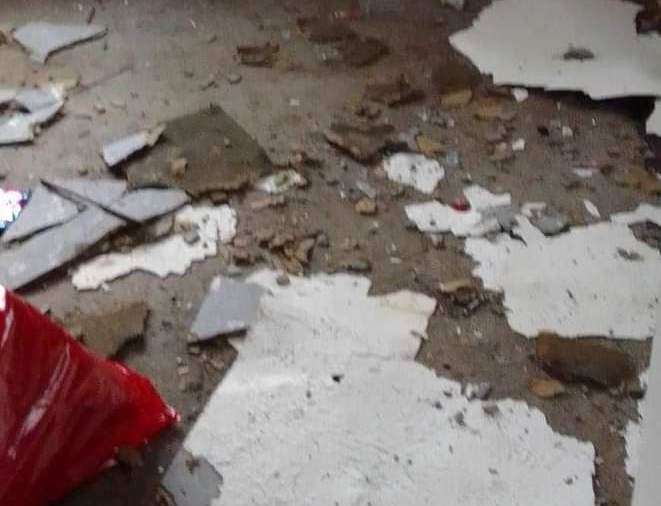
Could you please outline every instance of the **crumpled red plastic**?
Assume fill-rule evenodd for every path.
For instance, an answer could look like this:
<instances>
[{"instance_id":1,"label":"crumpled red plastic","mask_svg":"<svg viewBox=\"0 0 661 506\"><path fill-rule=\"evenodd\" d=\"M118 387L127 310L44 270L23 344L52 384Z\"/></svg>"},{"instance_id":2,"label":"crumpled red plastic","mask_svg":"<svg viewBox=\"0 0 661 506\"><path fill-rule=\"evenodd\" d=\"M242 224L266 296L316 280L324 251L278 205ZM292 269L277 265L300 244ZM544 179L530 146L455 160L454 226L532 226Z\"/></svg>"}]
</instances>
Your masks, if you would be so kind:
<instances>
[{"instance_id":1,"label":"crumpled red plastic","mask_svg":"<svg viewBox=\"0 0 661 506\"><path fill-rule=\"evenodd\" d=\"M83 347L61 328L28 304L0 286L0 506L43 506L55 501L111 464L119 447L140 447L178 419L175 411L165 404L148 380L118 363L100 358Z\"/></svg>"}]
</instances>

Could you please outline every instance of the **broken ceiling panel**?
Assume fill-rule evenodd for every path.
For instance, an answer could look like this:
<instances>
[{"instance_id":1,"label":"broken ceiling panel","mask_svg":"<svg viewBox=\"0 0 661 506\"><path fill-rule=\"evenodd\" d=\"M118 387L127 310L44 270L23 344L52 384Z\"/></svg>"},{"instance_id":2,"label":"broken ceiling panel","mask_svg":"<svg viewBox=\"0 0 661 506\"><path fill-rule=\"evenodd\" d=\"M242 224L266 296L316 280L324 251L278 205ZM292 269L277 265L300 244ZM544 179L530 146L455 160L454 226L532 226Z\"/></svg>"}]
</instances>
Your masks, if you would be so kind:
<instances>
[{"instance_id":1,"label":"broken ceiling panel","mask_svg":"<svg viewBox=\"0 0 661 506\"><path fill-rule=\"evenodd\" d=\"M470 206L468 210L462 211L436 201L407 205L405 211L408 217L417 227L421 231L427 233L439 233L450 232L458 236L477 236L501 230L501 221L499 217L499 212L510 210L511 198L509 193L499 194L494 194L479 186L473 185L464 189L464 194Z\"/></svg>"},{"instance_id":2,"label":"broken ceiling panel","mask_svg":"<svg viewBox=\"0 0 661 506\"><path fill-rule=\"evenodd\" d=\"M177 189L168 189L146 188L130 192L126 194L118 200L108 206L109 210L118 215L129 220L141 223L151 219L173 211L179 208L191 200L186 193Z\"/></svg>"},{"instance_id":3,"label":"broken ceiling panel","mask_svg":"<svg viewBox=\"0 0 661 506\"><path fill-rule=\"evenodd\" d=\"M260 300L263 290L259 285L237 281L219 276L213 279L208 292L192 324L189 342L195 342L207 340L225 334L246 330L256 318Z\"/></svg>"},{"instance_id":4,"label":"broken ceiling panel","mask_svg":"<svg viewBox=\"0 0 661 506\"><path fill-rule=\"evenodd\" d=\"M167 124L167 129L161 142L142 157L127 166L126 173L131 187L160 186L178 187L195 196L219 190L229 191L238 189L255 182L270 171L270 163L264 150L221 108L215 106L207 110L175 119ZM171 172L171 160L185 157L187 164L183 174Z\"/></svg>"},{"instance_id":5,"label":"broken ceiling panel","mask_svg":"<svg viewBox=\"0 0 661 506\"><path fill-rule=\"evenodd\" d=\"M89 24L83 25L72 25L56 24L44 22L32 22L18 28L13 34L13 38L29 51L32 58L41 63L45 63L50 53L77 43L104 35L107 31L106 27L102 26Z\"/></svg>"},{"instance_id":6,"label":"broken ceiling panel","mask_svg":"<svg viewBox=\"0 0 661 506\"><path fill-rule=\"evenodd\" d=\"M102 156L106 164L111 167L125 160L134 154L148 147L154 146L165 130L165 125L158 125L152 128L144 130L130 135L114 141L103 146L102 151Z\"/></svg>"},{"instance_id":7,"label":"broken ceiling panel","mask_svg":"<svg viewBox=\"0 0 661 506\"><path fill-rule=\"evenodd\" d=\"M43 185L39 185L34 190L27 205L17 219L2 236L2 242L6 243L27 237L35 233L68 221L74 217L78 212L78 207L72 202L54 193L47 190Z\"/></svg>"},{"instance_id":8,"label":"broken ceiling panel","mask_svg":"<svg viewBox=\"0 0 661 506\"><path fill-rule=\"evenodd\" d=\"M99 256L79 266L72 276L73 285L79 290L97 289L105 283L137 271L148 272L161 277L173 274L183 275L192 263L218 254L218 242L225 243L232 240L236 232L237 219L235 211L228 206L212 207L193 207L189 205L185 207L176 214L174 228L181 233L166 238L158 242L139 246L126 253L110 253ZM191 238L187 237L190 232L195 235Z\"/></svg>"},{"instance_id":9,"label":"broken ceiling panel","mask_svg":"<svg viewBox=\"0 0 661 506\"><path fill-rule=\"evenodd\" d=\"M585 0L578 3L572 0L499 0L483 10L471 28L457 33L450 37L451 44L473 62L483 73L492 74L495 84L518 84L555 90L582 90L591 97L597 99L636 95L661 96L661 40L657 35L638 36L633 21L640 5L616 0ZM564 56L570 48L589 50L595 57L584 59L572 59Z\"/></svg>"},{"instance_id":10,"label":"broken ceiling panel","mask_svg":"<svg viewBox=\"0 0 661 506\"><path fill-rule=\"evenodd\" d=\"M103 207L108 207L122 197L126 191L128 185L125 181L117 179L99 179L95 180L82 178L55 178L42 180L46 185L66 195L99 205Z\"/></svg>"},{"instance_id":11,"label":"broken ceiling panel","mask_svg":"<svg viewBox=\"0 0 661 506\"><path fill-rule=\"evenodd\" d=\"M655 334L657 316L661 310L661 256L658 251L637 239L626 224L648 220L659 214L659 209L645 204L635 212L612 216L611 222L603 222L584 227L574 227L566 233L555 237L546 237L522 217L518 217L519 227L515 230L518 240L502 233L494 242L485 239L471 238L466 241L465 251L480 265L473 272L483 280L485 288L503 292L509 325L516 331L528 337L534 337L544 331L554 332L563 337L604 336L626 339L646 339Z\"/></svg>"},{"instance_id":12,"label":"broken ceiling panel","mask_svg":"<svg viewBox=\"0 0 661 506\"><path fill-rule=\"evenodd\" d=\"M264 286L259 317L244 339L231 339L240 353L184 443L182 453L210 463L223 478L222 492L212 504L342 504L419 505L435 503L440 496L449 504L480 506L487 504L521 504L548 506L549 496L559 505L590 506L595 502L592 486L594 450L591 444L552 432L542 413L517 401L505 400L489 404L468 400L461 392L461 384L440 377L413 360L436 302L420 293L402 292L376 297L368 296L370 284L366 278L344 275L293 278L290 287L278 287L276 272L260 271L247 280ZM198 496L199 479L181 480L180 466L170 468L163 483L178 488L171 493L182 500L178 506L194 506L187 498ZM411 445L411 431L415 432L416 444Z\"/></svg>"},{"instance_id":13,"label":"broken ceiling panel","mask_svg":"<svg viewBox=\"0 0 661 506\"><path fill-rule=\"evenodd\" d=\"M112 232L125 225L124 221L91 205L68 222L37 235L13 248L0 252L0 284L11 289L17 289L37 279L43 275L67 263Z\"/></svg>"}]
</instances>

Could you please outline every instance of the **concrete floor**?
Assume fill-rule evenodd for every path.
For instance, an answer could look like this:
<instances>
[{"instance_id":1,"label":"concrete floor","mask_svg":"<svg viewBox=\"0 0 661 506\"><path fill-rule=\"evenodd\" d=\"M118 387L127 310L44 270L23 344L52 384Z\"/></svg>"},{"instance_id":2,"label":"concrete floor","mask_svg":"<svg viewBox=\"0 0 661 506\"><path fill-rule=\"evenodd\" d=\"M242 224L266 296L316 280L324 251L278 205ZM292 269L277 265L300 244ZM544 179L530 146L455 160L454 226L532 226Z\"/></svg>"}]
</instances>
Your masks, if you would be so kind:
<instances>
[{"instance_id":1,"label":"concrete floor","mask_svg":"<svg viewBox=\"0 0 661 506\"><path fill-rule=\"evenodd\" d=\"M384 112L398 128L418 127L459 151L463 168L449 173L436 195L448 202L458 194L466 177L495 191L510 191L515 202L543 200L569 213L577 223L586 220L582 199L589 198L604 215L633 208L647 197L601 176L576 186L570 168L583 162L608 159L621 166L640 163L646 147L636 101L594 103L576 94L531 92L531 97L519 106L512 136L527 139L527 149L502 169L488 161L487 124L474 119L472 105L450 112L456 121L455 129L442 129L423 123L417 114L434 105L432 69L452 58L446 35L469 24L483 2L470 2L465 13L443 8L434 0L415 0L379 3L389 8L352 22L361 33L378 37L388 45L391 53L373 65L359 69L321 63L315 48L297 29L296 18L322 9L333 12L352 2L170 0L97 2L3 0L0 5L0 17L3 27L38 20L72 23L83 22L94 5L95 22L109 26L108 36L53 55L44 69L34 66L17 48L0 48L0 85L17 85L72 71L80 75L82 85L72 92L62 117L43 132L33 144L0 149L0 166L8 171L7 185L28 186L45 176L76 176L84 166L92 177L108 173L98 154L102 143L138 129L208 107L212 103L222 106L276 160L286 159L293 148L301 146L323 159L322 169L308 171L309 188L295 191L286 208L253 212L247 204L252 192L231 195L231 203L239 212L239 237L265 225L286 229L302 226L324 231L330 239L330 250L315 251L310 272L333 269L346 254L339 245L348 237L356 239L373 266L370 276L377 294L407 288L434 295L438 281L469 276L472 264L463 254L460 240L449 236L444 250L436 250L424 236L405 227L403 204L422 197L409 190L404 198L391 197L390 184L371 168L348 160L326 144L321 133L334 117L349 114L368 81L404 73L428 94L425 100ZM121 359L153 380L164 397L183 415L180 427L146 449L144 469L115 469L71 495L62 505L153 505L160 467L164 469L225 370L206 368L186 351L187 330L211 278L227 267L226 255L196 264L186 276L160 279L139 272L110 284L110 291L76 292L64 270L21 293L38 306L49 306L56 317L75 309L92 310L118 300L149 300L151 315L143 342L126 350ZM522 399L544 411L555 430L593 442L602 461L594 483L597 495L622 506L630 503L631 488L624 470L624 444L618 432L636 414L634 400L570 386L570 395L544 402L527 391L528 377L540 371L531 358L533 344L511 331L494 302L480 307L471 317L455 316L442 303L429 326L430 339L420 351L419 360L454 380L492 382L495 396ZM236 63L236 45L260 43L274 39L282 47L274 68L249 68ZM557 118L574 129L578 151L575 162L540 138L537 127ZM360 216L353 210L352 189L357 179L366 180L379 191L379 213L375 218ZM179 356L203 379L204 389L196 394L182 393L173 379ZM209 356L229 367L234 351L222 341L205 349ZM621 343L643 366L649 354L649 343ZM232 86L225 76L240 72L243 81ZM403 263L389 262L393 243ZM369 234L374 218L380 223L379 233ZM107 112L98 115L93 105L102 104ZM202 90L211 75L216 84ZM327 185L328 179L339 179L339 185Z\"/></svg>"}]
</instances>

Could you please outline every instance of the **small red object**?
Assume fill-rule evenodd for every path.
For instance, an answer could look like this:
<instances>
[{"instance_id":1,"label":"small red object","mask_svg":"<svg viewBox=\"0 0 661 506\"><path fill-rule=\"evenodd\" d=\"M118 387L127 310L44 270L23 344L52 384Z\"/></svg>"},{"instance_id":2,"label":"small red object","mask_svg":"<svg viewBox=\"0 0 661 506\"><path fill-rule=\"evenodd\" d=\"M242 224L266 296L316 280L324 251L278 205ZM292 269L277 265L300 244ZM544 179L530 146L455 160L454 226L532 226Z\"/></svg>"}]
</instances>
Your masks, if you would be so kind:
<instances>
[{"instance_id":1,"label":"small red object","mask_svg":"<svg viewBox=\"0 0 661 506\"><path fill-rule=\"evenodd\" d=\"M165 404L148 380L118 363L94 355L53 322L34 308L0 286L0 505L5 506L44 506L57 500L110 465L119 447L140 447L178 419L175 411Z\"/></svg>"},{"instance_id":2,"label":"small red object","mask_svg":"<svg viewBox=\"0 0 661 506\"><path fill-rule=\"evenodd\" d=\"M459 197L452 202L451 205L452 208L458 211L466 211L470 210L471 206L468 200L464 197Z\"/></svg>"}]
</instances>

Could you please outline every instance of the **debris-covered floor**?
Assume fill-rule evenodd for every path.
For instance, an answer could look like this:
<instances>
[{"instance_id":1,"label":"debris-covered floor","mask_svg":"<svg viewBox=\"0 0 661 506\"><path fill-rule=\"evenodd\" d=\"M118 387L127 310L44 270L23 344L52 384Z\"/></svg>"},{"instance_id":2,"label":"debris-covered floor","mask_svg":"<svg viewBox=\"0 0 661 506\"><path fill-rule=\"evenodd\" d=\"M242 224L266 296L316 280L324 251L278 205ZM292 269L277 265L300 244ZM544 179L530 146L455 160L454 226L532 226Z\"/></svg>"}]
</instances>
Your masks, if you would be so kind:
<instances>
[{"instance_id":1,"label":"debris-covered floor","mask_svg":"<svg viewBox=\"0 0 661 506\"><path fill-rule=\"evenodd\" d=\"M60 503L63 505L429 504L445 497L448 504L630 505L638 430L652 339L661 320L661 142L645 131L655 98L661 95L661 14L635 31L637 6L619 0L591 0L585 9L571 6L577 1L500 0L167 1L62 2L4 0L0 4L0 189L32 192L1 195L22 210L0 238L0 283L21 294L102 355L115 357L151 379L167 402L182 416L176 428L122 462ZM56 34L73 46L50 53L33 31L49 32L48 26L27 23L81 25ZM647 128L659 133L652 117Z\"/></svg>"}]
</instances>

